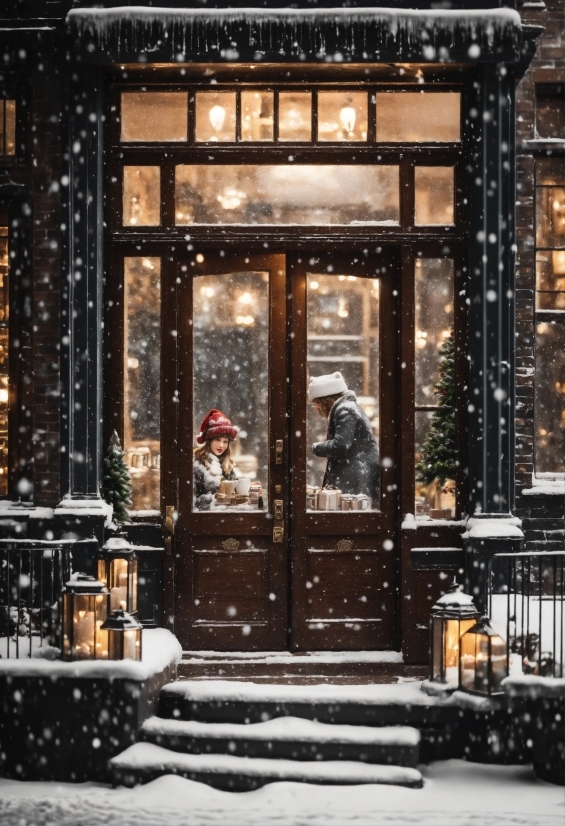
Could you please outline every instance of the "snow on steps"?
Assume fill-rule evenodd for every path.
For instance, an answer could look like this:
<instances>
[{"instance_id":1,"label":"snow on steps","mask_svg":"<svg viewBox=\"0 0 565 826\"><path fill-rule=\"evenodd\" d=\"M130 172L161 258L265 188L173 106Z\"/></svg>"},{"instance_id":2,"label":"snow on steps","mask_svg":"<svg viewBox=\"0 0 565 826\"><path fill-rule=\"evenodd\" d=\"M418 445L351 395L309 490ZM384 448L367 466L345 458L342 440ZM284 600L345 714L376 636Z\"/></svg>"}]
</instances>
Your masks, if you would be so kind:
<instances>
[{"instance_id":1,"label":"snow on steps","mask_svg":"<svg viewBox=\"0 0 565 826\"><path fill-rule=\"evenodd\" d=\"M175 720L152 717L143 724L141 735L142 740L166 747L173 751L195 754L223 753L256 758L289 758L295 760L349 760L378 764L416 767L419 756L420 733L414 728L402 726L377 728L364 726L334 725L293 717L282 717L253 724L215 723Z\"/></svg>"},{"instance_id":2,"label":"snow on steps","mask_svg":"<svg viewBox=\"0 0 565 826\"><path fill-rule=\"evenodd\" d=\"M160 694L159 717L212 722L257 723L278 717L290 716L330 723L378 726L393 725L438 726L457 717L457 709L442 704L440 699L428 695L421 691L419 682L388 684L341 685L331 684L301 685L270 684L216 680L202 681L181 681L166 685Z\"/></svg>"},{"instance_id":3,"label":"snow on steps","mask_svg":"<svg viewBox=\"0 0 565 826\"><path fill-rule=\"evenodd\" d=\"M165 774L174 774L211 785L219 789L238 791L251 790L275 781L289 781L331 785L377 784L398 785L420 789L424 783L418 769L404 767L376 765L350 761L304 762L282 759L265 759L213 754L198 755L177 753L150 743L137 743L112 759L110 764L114 785L132 786L150 781Z\"/></svg>"}]
</instances>

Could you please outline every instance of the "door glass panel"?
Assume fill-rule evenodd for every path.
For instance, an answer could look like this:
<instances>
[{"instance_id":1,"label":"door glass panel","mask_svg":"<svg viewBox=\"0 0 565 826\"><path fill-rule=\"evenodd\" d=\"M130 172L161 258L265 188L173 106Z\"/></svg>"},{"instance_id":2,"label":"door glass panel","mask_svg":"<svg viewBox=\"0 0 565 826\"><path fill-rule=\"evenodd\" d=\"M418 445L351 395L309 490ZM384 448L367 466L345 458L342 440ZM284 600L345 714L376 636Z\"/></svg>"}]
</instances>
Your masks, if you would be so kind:
<instances>
[{"instance_id":1,"label":"door glass panel","mask_svg":"<svg viewBox=\"0 0 565 826\"><path fill-rule=\"evenodd\" d=\"M187 137L187 106L188 96L186 92L123 92L121 98L121 140L125 142L158 142L185 141Z\"/></svg>"},{"instance_id":2,"label":"door glass panel","mask_svg":"<svg viewBox=\"0 0 565 826\"><path fill-rule=\"evenodd\" d=\"M161 414L160 391L161 347L161 263L158 257L127 257L124 262L124 448L131 475L133 488L132 511L160 510L160 462Z\"/></svg>"},{"instance_id":3,"label":"door glass panel","mask_svg":"<svg viewBox=\"0 0 565 826\"><path fill-rule=\"evenodd\" d=\"M536 244L540 247L565 247L565 187L559 187L537 186L536 191Z\"/></svg>"},{"instance_id":4,"label":"door glass panel","mask_svg":"<svg viewBox=\"0 0 565 826\"><path fill-rule=\"evenodd\" d=\"M272 141L274 137L274 93L267 91L241 91L241 141Z\"/></svg>"},{"instance_id":5,"label":"door glass panel","mask_svg":"<svg viewBox=\"0 0 565 826\"><path fill-rule=\"evenodd\" d=\"M565 250L537 250L536 255L536 273L537 279L536 308L543 310L565 310Z\"/></svg>"},{"instance_id":6,"label":"door glass panel","mask_svg":"<svg viewBox=\"0 0 565 826\"><path fill-rule=\"evenodd\" d=\"M537 473L563 473L565 469L565 326L560 323L552 323L544 321L536 325L536 349L535 353L536 369L535 398L535 468Z\"/></svg>"},{"instance_id":7,"label":"door glass panel","mask_svg":"<svg viewBox=\"0 0 565 826\"><path fill-rule=\"evenodd\" d=\"M226 274L196 276L193 281L193 356L194 362L193 425L195 454L194 509L200 511L216 511L220 510L255 511L260 507L264 509L267 502L269 430L268 410L269 392L268 384L269 322L269 272L232 272ZM221 454L221 468L210 457L209 444L199 445L196 441L203 419L212 408L221 411L239 431L237 437L229 443L229 454Z\"/></svg>"},{"instance_id":8,"label":"door glass panel","mask_svg":"<svg viewBox=\"0 0 565 826\"><path fill-rule=\"evenodd\" d=\"M367 104L368 98L366 92L318 92L318 140L346 142L367 140Z\"/></svg>"},{"instance_id":9,"label":"door glass panel","mask_svg":"<svg viewBox=\"0 0 565 826\"><path fill-rule=\"evenodd\" d=\"M426 167L420 166L415 168L415 225L439 225L446 226L454 223L454 167Z\"/></svg>"},{"instance_id":10,"label":"door glass panel","mask_svg":"<svg viewBox=\"0 0 565 826\"><path fill-rule=\"evenodd\" d=\"M9 301L8 276L9 265L8 244L8 226L0 227L0 495L5 497L8 493L8 425L9 403Z\"/></svg>"},{"instance_id":11,"label":"door glass panel","mask_svg":"<svg viewBox=\"0 0 565 826\"><path fill-rule=\"evenodd\" d=\"M378 451L379 429L379 281L340 274L307 274L307 349L308 379L341 373L348 392L338 401L329 426L338 430L329 434L327 414L331 408L331 397L336 393L333 380L323 386L328 392L323 395L330 398L321 414L316 411L312 403L308 403L306 443L307 459L307 510L333 510L357 512L366 509L379 509L379 468ZM320 493L320 489L331 485L340 490L342 494ZM328 443L328 434L338 441ZM313 454L313 443L321 443ZM334 425L340 407L339 424ZM338 378L335 387L342 386Z\"/></svg>"},{"instance_id":12,"label":"door glass panel","mask_svg":"<svg viewBox=\"0 0 565 826\"><path fill-rule=\"evenodd\" d=\"M197 142L234 142L236 135L236 92L197 92L195 107L195 137Z\"/></svg>"},{"instance_id":13,"label":"door glass panel","mask_svg":"<svg viewBox=\"0 0 565 826\"><path fill-rule=\"evenodd\" d=\"M460 94L456 92L425 93L415 92L385 92L377 94L377 141L388 142L460 142Z\"/></svg>"},{"instance_id":14,"label":"door glass panel","mask_svg":"<svg viewBox=\"0 0 565 826\"><path fill-rule=\"evenodd\" d=\"M442 348L453 330L454 308L454 267L452 259L422 258L415 261L415 463L420 463L426 450L428 456L437 453L437 442L429 442L440 432L444 432L447 446L452 433L451 423L456 411L444 408L439 414L441 418L438 422L436 414L440 398L436 390L441 377L443 359ZM447 477L442 485L437 481L422 481L420 469L416 469L415 480L415 511L418 516L427 516L432 508L445 508L453 512L455 505L455 481Z\"/></svg>"},{"instance_id":15,"label":"door glass panel","mask_svg":"<svg viewBox=\"0 0 565 826\"><path fill-rule=\"evenodd\" d=\"M158 226L160 222L160 166L125 166L123 170L123 218L122 222L124 226Z\"/></svg>"},{"instance_id":16,"label":"door glass panel","mask_svg":"<svg viewBox=\"0 0 565 826\"><path fill-rule=\"evenodd\" d=\"M399 220L399 166L338 165L181 165L176 167L176 225L201 224L329 225L338 224L397 225Z\"/></svg>"},{"instance_id":17,"label":"door glass panel","mask_svg":"<svg viewBox=\"0 0 565 826\"><path fill-rule=\"evenodd\" d=\"M312 92L279 92L279 101L278 132L279 141L286 142L306 142L312 140Z\"/></svg>"}]
</instances>

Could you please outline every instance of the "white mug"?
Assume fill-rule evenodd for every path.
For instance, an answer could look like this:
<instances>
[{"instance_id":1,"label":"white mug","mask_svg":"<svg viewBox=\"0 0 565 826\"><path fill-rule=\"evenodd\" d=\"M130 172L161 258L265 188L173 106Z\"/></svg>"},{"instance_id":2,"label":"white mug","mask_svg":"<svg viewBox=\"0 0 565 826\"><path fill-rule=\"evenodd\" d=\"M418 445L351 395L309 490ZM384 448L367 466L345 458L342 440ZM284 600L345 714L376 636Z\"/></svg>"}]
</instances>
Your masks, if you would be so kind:
<instances>
[{"instance_id":1,"label":"white mug","mask_svg":"<svg viewBox=\"0 0 565 826\"><path fill-rule=\"evenodd\" d=\"M236 487L236 493L239 495L248 495L250 487L251 482L252 481L248 478L243 477L238 479Z\"/></svg>"}]
</instances>

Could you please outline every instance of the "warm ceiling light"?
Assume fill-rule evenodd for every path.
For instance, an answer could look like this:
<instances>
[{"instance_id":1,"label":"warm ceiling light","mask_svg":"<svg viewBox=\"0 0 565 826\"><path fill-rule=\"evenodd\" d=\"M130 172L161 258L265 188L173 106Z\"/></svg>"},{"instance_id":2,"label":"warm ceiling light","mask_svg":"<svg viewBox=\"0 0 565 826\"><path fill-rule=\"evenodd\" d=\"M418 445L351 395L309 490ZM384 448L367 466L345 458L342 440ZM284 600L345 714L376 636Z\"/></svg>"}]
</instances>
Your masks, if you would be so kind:
<instances>
[{"instance_id":1,"label":"warm ceiling light","mask_svg":"<svg viewBox=\"0 0 565 826\"><path fill-rule=\"evenodd\" d=\"M314 290L318 289L319 285L320 284L316 281L311 281L310 284L310 288Z\"/></svg>"},{"instance_id":2,"label":"warm ceiling light","mask_svg":"<svg viewBox=\"0 0 565 826\"><path fill-rule=\"evenodd\" d=\"M354 108L350 106L346 106L341 109L339 116L340 121L345 131L349 134L353 133L355 125L356 119L356 113Z\"/></svg>"},{"instance_id":3,"label":"warm ceiling light","mask_svg":"<svg viewBox=\"0 0 565 826\"><path fill-rule=\"evenodd\" d=\"M214 130L218 132L221 131L224 125L226 114L225 108L219 105L215 105L210 109L209 114L209 119L212 126Z\"/></svg>"}]
</instances>

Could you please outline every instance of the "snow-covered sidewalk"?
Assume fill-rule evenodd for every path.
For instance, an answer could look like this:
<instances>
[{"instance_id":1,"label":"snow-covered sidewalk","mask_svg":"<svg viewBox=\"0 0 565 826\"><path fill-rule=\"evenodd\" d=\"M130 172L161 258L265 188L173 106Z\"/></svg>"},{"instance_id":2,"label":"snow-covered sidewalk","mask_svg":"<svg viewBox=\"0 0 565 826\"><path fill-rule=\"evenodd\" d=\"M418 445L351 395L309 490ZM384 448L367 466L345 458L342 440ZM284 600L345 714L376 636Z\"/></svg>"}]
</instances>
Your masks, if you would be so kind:
<instances>
[{"instance_id":1,"label":"snow-covered sidewalk","mask_svg":"<svg viewBox=\"0 0 565 826\"><path fill-rule=\"evenodd\" d=\"M0 780L0 823L4 826L226 826L345 826L562 826L565 821L565 789L538 781L529 767L480 765L451 760L420 767L426 784L421 790L379 786L331 787L283 782L271 784L257 791L242 793L222 792L198 783L169 775L132 790L121 789L113 790L106 786L91 784L80 785Z\"/></svg>"}]
</instances>

